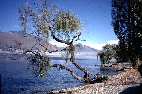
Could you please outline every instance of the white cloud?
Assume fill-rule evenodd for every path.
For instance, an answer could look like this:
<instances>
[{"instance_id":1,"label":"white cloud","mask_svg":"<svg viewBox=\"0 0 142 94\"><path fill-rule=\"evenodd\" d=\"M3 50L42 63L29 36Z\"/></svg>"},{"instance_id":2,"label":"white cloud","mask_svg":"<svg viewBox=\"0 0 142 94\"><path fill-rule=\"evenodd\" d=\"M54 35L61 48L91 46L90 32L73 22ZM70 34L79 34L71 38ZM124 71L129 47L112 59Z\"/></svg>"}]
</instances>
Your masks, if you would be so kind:
<instances>
[{"instance_id":1,"label":"white cloud","mask_svg":"<svg viewBox=\"0 0 142 94\"><path fill-rule=\"evenodd\" d=\"M102 50L102 48L105 44L106 43L102 44L97 44L86 42L88 43L84 43L84 45L85 45L98 50Z\"/></svg>"},{"instance_id":2,"label":"white cloud","mask_svg":"<svg viewBox=\"0 0 142 94\"><path fill-rule=\"evenodd\" d=\"M88 42L87 42L83 44L93 48L98 50L102 50L102 47L106 45L107 44L112 44L110 45L114 44L118 44L118 41L120 40L110 40L105 43L100 44L96 44Z\"/></svg>"},{"instance_id":3,"label":"white cloud","mask_svg":"<svg viewBox=\"0 0 142 94\"><path fill-rule=\"evenodd\" d=\"M63 43L60 43L55 41L51 41L49 42L53 45L55 45L59 47L66 47L67 45Z\"/></svg>"},{"instance_id":4,"label":"white cloud","mask_svg":"<svg viewBox=\"0 0 142 94\"><path fill-rule=\"evenodd\" d=\"M107 44L118 44L118 41L120 40L111 40L107 41Z\"/></svg>"},{"instance_id":5,"label":"white cloud","mask_svg":"<svg viewBox=\"0 0 142 94\"><path fill-rule=\"evenodd\" d=\"M107 44L118 44L118 40L110 40L108 41L105 42L107 43L97 44L92 43L88 42L82 44L85 45L98 50L102 50L102 47L106 45ZM56 45L59 47L66 47L67 45L63 43L61 43L54 41L50 41L51 44Z\"/></svg>"}]
</instances>

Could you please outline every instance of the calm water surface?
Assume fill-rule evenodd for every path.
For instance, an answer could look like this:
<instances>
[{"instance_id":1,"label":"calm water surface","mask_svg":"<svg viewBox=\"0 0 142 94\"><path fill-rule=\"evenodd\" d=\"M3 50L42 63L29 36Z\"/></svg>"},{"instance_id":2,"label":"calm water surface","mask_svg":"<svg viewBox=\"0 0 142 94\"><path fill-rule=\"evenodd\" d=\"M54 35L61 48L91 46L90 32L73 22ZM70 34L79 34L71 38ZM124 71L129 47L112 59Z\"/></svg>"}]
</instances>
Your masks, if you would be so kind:
<instances>
[{"instance_id":1,"label":"calm water surface","mask_svg":"<svg viewBox=\"0 0 142 94\"><path fill-rule=\"evenodd\" d=\"M27 70L28 66L28 61L0 61L0 70L2 86L2 90L3 94L19 94L30 93L38 91L48 91L52 89L59 89L72 87L82 85L84 85L84 83L75 79L71 76L70 72L69 72L65 70L61 70L56 68L52 68L49 70L48 71L46 76L42 78L34 76L31 71ZM116 73L114 71L108 70L104 71L99 69L101 68L93 66L96 64L100 64L100 62L94 59L90 59L92 60L77 60L80 65L81 65L87 69L91 72L91 77L98 72L101 72L102 74L109 75ZM69 63L65 63L65 61L63 60L53 60L51 61L52 65L54 63L63 64L70 67L71 68L75 71L77 75L83 76L83 74L80 70L76 69L73 65Z\"/></svg>"}]
</instances>

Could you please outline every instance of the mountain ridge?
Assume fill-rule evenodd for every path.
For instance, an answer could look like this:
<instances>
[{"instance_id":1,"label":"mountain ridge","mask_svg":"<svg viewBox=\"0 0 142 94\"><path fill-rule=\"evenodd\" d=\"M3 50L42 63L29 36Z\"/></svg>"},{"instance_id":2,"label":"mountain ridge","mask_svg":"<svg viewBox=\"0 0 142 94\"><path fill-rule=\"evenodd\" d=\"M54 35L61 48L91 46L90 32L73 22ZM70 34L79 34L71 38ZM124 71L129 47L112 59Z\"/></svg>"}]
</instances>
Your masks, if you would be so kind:
<instances>
[{"instance_id":1,"label":"mountain ridge","mask_svg":"<svg viewBox=\"0 0 142 94\"><path fill-rule=\"evenodd\" d=\"M24 49L32 48L34 45L34 49L35 48L42 50L43 50L42 47L42 46L44 42L44 40L41 40L39 43L39 44L42 44L41 45L37 45L36 43L37 41L36 39L38 38L32 35L27 34L26 36L23 36L22 32L18 31L20 32L14 31L10 31L8 32L0 32L0 49L4 51L6 51L11 49L15 50L18 49L18 45L19 45ZM92 48L88 46L84 45L80 43L78 43L78 44L80 48L79 49L80 52L93 52L97 53L99 50ZM50 44L48 49L50 50L48 51L53 51L61 49L61 47L56 46L58 45L54 45Z\"/></svg>"}]
</instances>

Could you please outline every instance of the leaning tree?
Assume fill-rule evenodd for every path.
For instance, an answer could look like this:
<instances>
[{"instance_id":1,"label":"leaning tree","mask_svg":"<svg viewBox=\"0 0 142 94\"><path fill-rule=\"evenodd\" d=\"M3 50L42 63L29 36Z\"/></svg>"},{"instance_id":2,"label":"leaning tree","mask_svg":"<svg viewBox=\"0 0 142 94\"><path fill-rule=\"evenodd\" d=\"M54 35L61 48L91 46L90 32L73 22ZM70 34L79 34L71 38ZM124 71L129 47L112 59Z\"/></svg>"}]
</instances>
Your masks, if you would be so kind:
<instances>
[{"instance_id":1,"label":"leaning tree","mask_svg":"<svg viewBox=\"0 0 142 94\"><path fill-rule=\"evenodd\" d=\"M81 81L89 83L90 81L91 83L90 72L78 64L75 59L75 52L77 47L78 49L78 45L75 45L74 42L80 40L81 33L80 29L80 22L78 18L70 11L68 11L58 10L56 6L53 5L53 6L48 5L47 1L45 0L39 0L38 2L34 2L34 8L32 7L27 3L26 6L21 6L19 9L19 16L20 22L23 28L23 33L26 37L27 33L33 34L35 37L36 35L37 43L41 44L39 45L44 48L43 51L37 50L39 49L33 50L34 46L33 47L29 49L24 51L24 53L28 53L28 52L32 53L32 56L28 59L30 59L30 64L28 65L32 66L35 71L37 71L34 73L41 76L41 77L45 75L47 70L47 68L55 67L69 71L74 78ZM45 52L49 52L50 53L54 52L58 52L60 51L64 51L65 54L72 64L84 73L84 77L81 77L76 74L72 69L66 66L59 64L52 64L51 65L50 60L46 55L45 57ZM66 44L66 45L67 46L60 50L57 50L49 51L48 47L49 45L49 40L52 39L58 42ZM41 43L40 40L43 39L41 40L45 39L44 44Z\"/></svg>"}]
</instances>

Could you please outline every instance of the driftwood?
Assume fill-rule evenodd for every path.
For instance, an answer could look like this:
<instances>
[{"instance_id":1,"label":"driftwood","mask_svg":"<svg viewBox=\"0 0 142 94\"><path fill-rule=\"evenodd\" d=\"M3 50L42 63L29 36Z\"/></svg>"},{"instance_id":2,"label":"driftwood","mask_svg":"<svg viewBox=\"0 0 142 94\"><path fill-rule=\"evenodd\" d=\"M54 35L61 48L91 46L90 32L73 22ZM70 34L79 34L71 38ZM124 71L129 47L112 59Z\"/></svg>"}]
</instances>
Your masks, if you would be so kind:
<instances>
[{"instance_id":1,"label":"driftwood","mask_svg":"<svg viewBox=\"0 0 142 94\"><path fill-rule=\"evenodd\" d=\"M119 64L98 64L94 65L97 66L107 68L111 68L117 72L119 71L123 71L128 70L133 68L131 64L117 63Z\"/></svg>"},{"instance_id":2,"label":"driftwood","mask_svg":"<svg viewBox=\"0 0 142 94\"><path fill-rule=\"evenodd\" d=\"M96 83L100 83L108 79L108 76L104 76L102 75L98 72L95 76L94 74L94 77L91 82L92 84Z\"/></svg>"}]
</instances>

